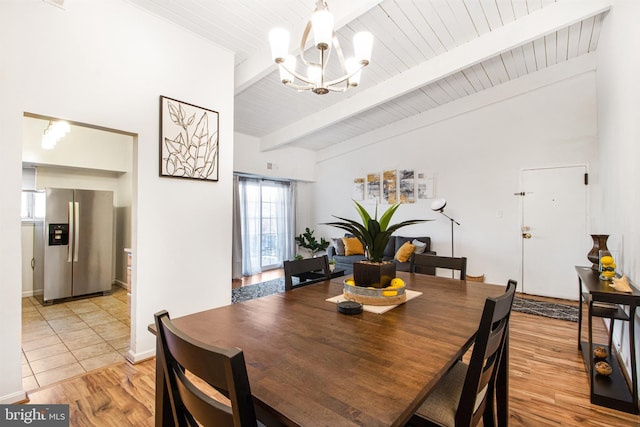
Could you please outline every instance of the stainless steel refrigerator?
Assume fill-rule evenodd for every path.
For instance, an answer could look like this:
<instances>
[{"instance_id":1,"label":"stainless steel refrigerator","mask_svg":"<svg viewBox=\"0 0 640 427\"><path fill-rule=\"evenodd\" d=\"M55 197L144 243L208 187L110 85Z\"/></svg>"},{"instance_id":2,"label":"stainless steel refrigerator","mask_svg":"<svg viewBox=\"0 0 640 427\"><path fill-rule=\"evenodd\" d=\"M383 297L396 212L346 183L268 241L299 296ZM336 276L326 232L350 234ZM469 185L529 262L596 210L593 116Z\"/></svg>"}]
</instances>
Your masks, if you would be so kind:
<instances>
[{"instance_id":1,"label":"stainless steel refrigerator","mask_svg":"<svg viewBox=\"0 0 640 427\"><path fill-rule=\"evenodd\" d=\"M67 298L99 293L110 293L112 284L113 236L114 220L113 192L88 190L46 188L45 193L45 215L43 221L36 221L34 232L34 297L44 304Z\"/></svg>"}]
</instances>

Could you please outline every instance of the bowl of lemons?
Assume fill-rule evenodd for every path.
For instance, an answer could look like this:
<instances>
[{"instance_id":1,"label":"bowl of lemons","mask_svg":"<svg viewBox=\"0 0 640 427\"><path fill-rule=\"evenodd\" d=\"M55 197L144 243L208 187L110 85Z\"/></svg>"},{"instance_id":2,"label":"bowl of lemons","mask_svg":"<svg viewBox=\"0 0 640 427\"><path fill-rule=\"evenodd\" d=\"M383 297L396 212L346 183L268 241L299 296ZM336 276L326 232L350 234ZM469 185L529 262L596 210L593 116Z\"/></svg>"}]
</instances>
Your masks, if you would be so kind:
<instances>
[{"instance_id":1,"label":"bowl of lemons","mask_svg":"<svg viewBox=\"0 0 640 427\"><path fill-rule=\"evenodd\" d=\"M406 301L406 286L404 281L400 278L393 278L388 286L384 288L366 287L362 287L357 285L352 277L344 279L344 285L343 294L347 299L352 300L369 305L394 305Z\"/></svg>"}]
</instances>

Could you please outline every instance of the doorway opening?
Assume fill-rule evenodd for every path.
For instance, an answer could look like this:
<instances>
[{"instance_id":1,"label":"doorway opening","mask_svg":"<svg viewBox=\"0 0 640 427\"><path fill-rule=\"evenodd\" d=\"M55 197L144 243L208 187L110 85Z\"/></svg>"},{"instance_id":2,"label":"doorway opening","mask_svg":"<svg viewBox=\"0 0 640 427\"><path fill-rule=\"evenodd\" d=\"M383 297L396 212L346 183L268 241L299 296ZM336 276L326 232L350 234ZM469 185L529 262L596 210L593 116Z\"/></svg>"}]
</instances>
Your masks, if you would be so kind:
<instances>
[{"instance_id":1,"label":"doorway opening","mask_svg":"<svg viewBox=\"0 0 640 427\"><path fill-rule=\"evenodd\" d=\"M234 218L234 266L238 266L234 272L234 279L243 276L250 276L281 267L284 260L292 259L295 249L295 183L288 181L280 181L271 179L243 176L236 176L235 183L236 200Z\"/></svg>"},{"instance_id":2,"label":"doorway opening","mask_svg":"<svg viewBox=\"0 0 640 427\"><path fill-rule=\"evenodd\" d=\"M130 349L132 324L130 306L131 293L135 291L135 285L130 282L128 255L126 251L131 249L134 223L132 216L136 175L134 163L137 147L137 134L67 120L70 131L53 146L44 144L43 134L60 119L24 112L22 149L23 157L22 272L22 301L23 387L26 391L125 359ZM103 296L92 295L85 298L64 300L59 303L43 305L33 297L34 225L43 218L40 204L45 188L69 188L113 192L113 223L111 277L111 294Z\"/></svg>"}]
</instances>

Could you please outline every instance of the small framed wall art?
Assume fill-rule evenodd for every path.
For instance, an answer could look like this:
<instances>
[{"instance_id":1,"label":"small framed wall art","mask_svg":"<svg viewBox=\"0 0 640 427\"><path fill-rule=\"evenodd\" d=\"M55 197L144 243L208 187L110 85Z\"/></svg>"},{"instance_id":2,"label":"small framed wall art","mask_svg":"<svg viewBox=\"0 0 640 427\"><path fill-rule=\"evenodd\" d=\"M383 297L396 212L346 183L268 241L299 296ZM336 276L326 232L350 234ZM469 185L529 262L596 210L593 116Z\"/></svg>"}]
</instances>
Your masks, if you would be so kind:
<instances>
[{"instance_id":1,"label":"small framed wall art","mask_svg":"<svg viewBox=\"0 0 640 427\"><path fill-rule=\"evenodd\" d=\"M217 181L219 174L219 116L218 112L166 97L161 96L160 133L160 176L193 179L211 181Z\"/></svg>"}]
</instances>

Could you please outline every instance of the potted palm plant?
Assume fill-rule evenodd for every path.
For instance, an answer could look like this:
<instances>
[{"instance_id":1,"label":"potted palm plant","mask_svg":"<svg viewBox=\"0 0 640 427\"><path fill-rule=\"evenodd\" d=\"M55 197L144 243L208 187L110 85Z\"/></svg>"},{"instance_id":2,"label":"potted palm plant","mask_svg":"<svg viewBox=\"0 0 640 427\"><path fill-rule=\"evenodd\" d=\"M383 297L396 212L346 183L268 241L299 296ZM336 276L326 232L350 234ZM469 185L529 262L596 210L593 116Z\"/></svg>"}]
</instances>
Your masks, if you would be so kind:
<instances>
[{"instance_id":1,"label":"potted palm plant","mask_svg":"<svg viewBox=\"0 0 640 427\"><path fill-rule=\"evenodd\" d=\"M389 225L391 219L401 203L392 204L377 220L377 206L373 219L363 206L354 200L355 207L361 219L361 223L355 220L334 216L341 221L325 223L328 225L343 229L358 239L365 250L366 260L353 263L354 278L356 286L382 288L387 287L395 276L396 265L393 261L383 261L383 254L386 246L393 232L403 227L423 222L429 220L407 220L393 225Z\"/></svg>"}]
</instances>

